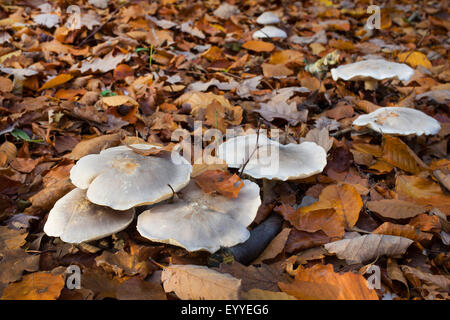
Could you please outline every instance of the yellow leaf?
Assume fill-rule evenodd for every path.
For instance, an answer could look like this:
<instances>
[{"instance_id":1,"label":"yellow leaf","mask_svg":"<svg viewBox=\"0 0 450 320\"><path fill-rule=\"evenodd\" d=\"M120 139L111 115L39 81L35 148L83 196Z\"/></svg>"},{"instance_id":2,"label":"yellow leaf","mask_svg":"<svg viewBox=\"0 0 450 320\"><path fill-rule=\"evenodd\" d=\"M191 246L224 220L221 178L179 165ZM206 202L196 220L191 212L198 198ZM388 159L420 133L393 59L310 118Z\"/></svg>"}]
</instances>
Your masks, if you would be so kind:
<instances>
[{"instance_id":1,"label":"yellow leaf","mask_svg":"<svg viewBox=\"0 0 450 320\"><path fill-rule=\"evenodd\" d=\"M428 166L399 138L390 136L383 136L383 153L382 160L392 165L408 172L416 174L422 172L420 171L428 170Z\"/></svg>"},{"instance_id":2,"label":"yellow leaf","mask_svg":"<svg viewBox=\"0 0 450 320\"><path fill-rule=\"evenodd\" d=\"M416 51L414 51L414 52L410 54L409 52L400 53L398 56L398 60L403 63L404 62L405 62L409 65L414 68L415 68L420 65L428 69L430 69L432 66L431 62L428 59L423 53ZM407 60L404 59L408 56Z\"/></svg>"},{"instance_id":3,"label":"yellow leaf","mask_svg":"<svg viewBox=\"0 0 450 320\"><path fill-rule=\"evenodd\" d=\"M52 88L65 83L71 80L74 77L70 74L61 74L49 80L43 84L39 91Z\"/></svg>"}]
</instances>

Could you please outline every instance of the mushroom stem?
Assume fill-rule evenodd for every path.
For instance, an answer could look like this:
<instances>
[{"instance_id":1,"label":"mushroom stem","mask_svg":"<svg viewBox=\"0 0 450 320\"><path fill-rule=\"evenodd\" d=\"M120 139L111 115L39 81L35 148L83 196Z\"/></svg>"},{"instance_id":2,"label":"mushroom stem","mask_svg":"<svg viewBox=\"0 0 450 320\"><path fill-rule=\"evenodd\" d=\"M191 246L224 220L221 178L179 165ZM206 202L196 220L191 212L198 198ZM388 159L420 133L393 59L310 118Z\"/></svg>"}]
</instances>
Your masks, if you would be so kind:
<instances>
[{"instance_id":1,"label":"mushroom stem","mask_svg":"<svg viewBox=\"0 0 450 320\"><path fill-rule=\"evenodd\" d=\"M374 79L368 79L370 80L366 80L364 81L365 87L365 89L368 90L372 91L376 90L378 85L378 81Z\"/></svg>"}]
</instances>

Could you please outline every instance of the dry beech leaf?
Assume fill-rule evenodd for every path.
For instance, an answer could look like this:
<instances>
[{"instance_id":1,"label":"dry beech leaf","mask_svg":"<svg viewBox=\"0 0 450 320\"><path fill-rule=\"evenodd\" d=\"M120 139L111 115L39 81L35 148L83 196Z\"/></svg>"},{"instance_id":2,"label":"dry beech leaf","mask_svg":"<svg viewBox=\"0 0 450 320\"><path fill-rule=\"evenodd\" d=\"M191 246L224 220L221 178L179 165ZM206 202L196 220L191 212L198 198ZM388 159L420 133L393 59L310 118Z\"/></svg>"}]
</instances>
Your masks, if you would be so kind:
<instances>
[{"instance_id":1,"label":"dry beech leaf","mask_svg":"<svg viewBox=\"0 0 450 320\"><path fill-rule=\"evenodd\" d=\"M400 267L407 279L414 285L414 281L411 281L412 278L416 278L420 280L423 284L430 285L434 285L438 287L443 290L448 291L450 290L450 276L442 275L434 275L430 273L426 273L419 270L419 269L404 265L401 265Z\"/></svg>"},{"instance_id":2,"label":"dry beech leaf","mask_svg":"<svg viewBox=\"0 0 450 320\"><path fill-rule=\"evenodd\" d=\"M63 84L69 81L73 78L73 75L69 74L60 74L55 77L45 82L39 90L40 91L47 89L50 89L62 84Z\"/></svg>"},{"instance_id":3,"label":"dry beech leaf","mask_svg":"<svg viewBox=\"0 0 450 320\"><path fill-rule=\"evenodd\" d=\"M265 249L256 260L251 263L253 264L257 264L261 263L265 260L267 260L272 259L276 257L283 251L290 232L292 230L289 228L284 228L282 231L275 236Z\"/></svg>"},{"instance_id":4,"label":"dry beech leaf","mask_svg":"<svg viewBox=\"0 0 450 320\"><path fill-rule=\"evenodd\" d=\"M272 43L259 40L251 40L246 42L241 46L245 49L257 52L270 52L274 50L276 48L275 47Z\"/></svg>"},{"instance_id":5,"label":"dry beech leaf","mask_svg":"<svg viewBox=\"0 0 450 320\"><path fill-rule=\"evenodd\" d=\"M374 234L379 234L390 235L408 238L415 241L420 242L428 242L432 240L433 235L429 233L422 232L410 225L404 225L394 224L390 222L385 222L376 229L371 232Z\"/></svg>"},{"instance_id":6,"label":"dry beech leaf","mask_svg":"<svg viewBox=\"0 0 450 320\"><path fill-rule=\"evenodd\" d=\"M208 193L216 192L226 197L231 198L237 198L241 189L244 185L243 181L235 174L231 175L228 171L214 170L208 170L195 177L194 179L197 184L202 190L203 192Z\"/></svg>"},{"instance_id":7,"label":"dry beech leaf","mask_svg":"<svg viewBox=\"0 0 450 320\"><path fill-rule=\"evenodd\" d=\"M325 248L328 252L336 254L339 259L345 259L348 264L364 263L370 260L373 260L383 255L392 256L398 256L404 254L413 241L407 238L395 236L374 234L369 234L349 239L345 239L325 244Z\"/></svg>"},{"instance_id":8,"label":"dry beech leaf","mask_svg":"<svg viewBox=\"0 0 450 320\"><path fill-rule=\"evenodd\" d=\"M296 272L295 278L295 282L289 284L283 283L279 283L280 289L290 295L302 300L379 300L375 290L368 288L366 279L360 274L349 272L341 274L334 272L332 264L324 265L317 264L310 268L306 268L299 266Z\"/></svg>"},{"instance_id":9,"label":"dry beech leaf","mask_svg":"<svg viewBox=\"0 0 450 320\"><path fill-rule=\"evenodd\" d=\"M414 217L422 213L426 212L426 208L424 206L407 201L395 199L382 199L384 200L372 201L368 201L366 204L368 209L386 218L397 219L406 219Z\"/></svg>"},{"instance_id":10,"label":"dry beech leaf","mask_svg":"<svg viewBox=\"0 0 450 320\"><path fill-rule=\"evenodd\" d=\"M450 196L443 193L442 188L431 180L415 176L400 175L396 177L395 190L398 194L398 198L404 200L427 206L434 207L438 209L447 215L450 215Z\"/></svg>"},{"instance_id":11,"label":"dry beech leaf","mask_svg":"<svg viewBox=\"0 0 450 320\"><path fill-rule=\"evenodd\" d=\"M428 167L402 140L396 137L388 136L383 136L383 157L381 159L394 166L411 173L416 174L428 169Z\"/></svg>"},{"instance_id":12,"label":"dry beech leaf","mask_svg":"<svg viewBox=\"0 0 450 320\"><path fill-rule=\"evenodd\" d=\"M17 150L16 146L12 143L8 141L5 141L0 147L0 158L1 160L1 155L3 154L5 158L5 163L2 164L0 160L0 167L1 166L8 164L15 159L17 154Z\"/></svg>"},{"instance_id":13,"label":"dry beech leaf","mask_svg":"<svg viewBox=\"0 0 450 320\"><path fill-rule=\"evenodd\" d=\"M165 268L162 273L161 278L165 292L174 292L181 300L198 300L202 299L211 300L238 300L241 280L235 278L228 274L221 273L203 266L193 265L172 265Z\"/></svg>"},{"instance_id":14,"label":"dry beech leaf","mask_svg":"<svg viewBox=\"0 0 450 320\"><path fill-rule=\"evenodd\" d=\"M113 254L112 252L105 251L99 256L95 258L96 264L97 266L101 267L106 271L111 271L121 278L124 275L132 276L137 274L144 278L150 273L149 266L147 262L140 259L137 255L133 255L128 253L123 250L121 250Z\"/></svg>"},{"instance_id":15,"label":"dry beech leaf","mask_svg":"<svg viewBox=\"0 0 450 320\"><path fill-rule=\"evenodd\" d=\"M408 283L402 272L395 259L389 258L388 257L387 264L387 273L389 277L391 280L395 280L400 282L403 283L408 291L408 297L409 295L409 288Z\"/></svg>"},{"instance_id":16,"label":"dry beech leaf","mask_svg":"<svg viewBox=\"0 0 450 320\"><path fill-rule=\"evenodd\" d=\"M262 65L263 73L266 78L279 77L284 77L292 75L294 72L283 64L274 65L272 64L263 63Z\"/></svg>"},{"instance_id":17,"label":"dry beech leaf","mask_svg":"<svg viewBox=\"0 0 450 320\"><path fill-rule=\"evenodd\" d=\"M363 205L361 197L355 188L349 184L343 184L339 185L331 185L323 189L319 196L319 200L311 205L299 209L301 213L304 213L315 210L333 208L345 223L347 228L352 228L358 220L360 211Z\"/></svg>"},{"instance_id":18,"label":"dry beech leaf","mask_svg":"<svg viewBox=\"0 0 450 320\"><path fill-rule=\"evenodd\" d=\"M239 106L233 107L226 107L218 101L215 100L207 106L205 112L206 124L218 129L223 132L225 132L228 125L239 125L242 120L243 109Z\"/></svg>"},{"instance_id":19,"label":"dry beech leaf","mask_svg":"<svg viewBox=\"0 0 450 320\"><path fill-rule=\"evenodd\" d=\"M117 299L122 300L167 300L166 294L160 284L154 283L140 279L139 277L134 277L123 282L119 285L117 289L116 294Z\"/></svg>"},{"instance_id":20,"label":"dry beech leaf","mask_svg":"<svg viewBox=\"0 0 450 320\"><path fill-rule=\"evenodd\" d=\"M298 230L306 231L312 233L320 230L332 238L336 237L338 238L342 238L345 232L344 221L340 215L333 209L328 208L326 209L320 209L302 212L301 208L296 210L290 206L282 204L283 205L274 209L277 212L281 213L286 220L287 220Z\"/></svg>"},{"instance_id":21,"label":"dry beech leaf","mask_svg":"<svg viewBox=\"0 0 450 320\"><path fill-rule=\"evenodd\" d=\"M333 144L333 140L329 135L327 128L321 128L323 129L316 128L314 128L308 132L304 138L301 138L300 142L307 141L315 142L317 144L323 147L327 153L330 150Z\"/></svg>"},{"instance_id":22,"label":"dry beech leaf","mask_svg":"<svg viewBox=\"0 0 450 320\"><path fill-rule=\"evenodd\" d=\"M121 138L120 134L112 134L108 135L104 135L87 140L84 140L78 143L73 150L73 151L64 157L75 160L78 160L86 155L90 154L94 154L98 153L104 149L116 146L120 144L120 140Z\"/></svg>"},{"instance_id":23,"label":"dry beech leaf","mask_svg":"<svg viewBox=\"0 0 450 320\"><path fill-rule=\"evenodd\" d=\"M432 216L425 214L420 214L410 220L408 224L422 231L427 232L431 232L438 233L440 232L442 227L441 225L441 221L439 217L434 215Z\"/></svg>"},{"instance_id":24,"label":"dry beech leaf","mask_svg":"<svg viewBox=\"0 0 450 320\"><path fill-rule=\"evenodd\" d=\"M61 275L55 275L45 272L36 272L24 276L21 281L13 283L4 289L1 299L4 300L56 300L59 296L65 284L64 277Z\"/></svg>"},{"instance_id":25,"label":"dry beech leaf","mask_svg":"<svg viewBox=\"0 0 450 320\"><path fill-rule=\"evenodd\" d=\"M296 300L298 299L294 297L287 294L283 292L275 292L266 290L258 289L252 289L247 292L242 292L241 295L242 299L247 300Z\"/></svg>"}]
</instances>

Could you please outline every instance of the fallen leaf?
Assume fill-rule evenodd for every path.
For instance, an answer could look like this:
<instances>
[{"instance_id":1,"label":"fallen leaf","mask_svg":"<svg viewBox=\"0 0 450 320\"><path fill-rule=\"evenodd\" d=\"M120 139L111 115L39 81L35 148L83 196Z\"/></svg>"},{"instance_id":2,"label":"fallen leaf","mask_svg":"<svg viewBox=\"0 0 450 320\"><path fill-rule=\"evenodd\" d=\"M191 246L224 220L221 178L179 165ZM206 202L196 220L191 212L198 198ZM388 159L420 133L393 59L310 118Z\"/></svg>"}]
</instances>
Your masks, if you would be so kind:
<instances>
[{"instance_id":1,"label":"fallen leaf","mask_svg":"<svg viewBox=\"0 0 450 320\"><path fill-rule=\"evenodd\" d=\"M257 264L261 263L265 260L267 260L272 259L276 257L283 251L290 232L292 230L289 228L284 228L281 232L277 234L267 246L264 250L255 261L252 262L252 264Z\"/></svg>"},{"instance_id":2,"label":"fallen leaf","mask_svg":"<svg viewBox=\"0 0 450 320\"><path fill-rule=\"evenodd\" d=\"M333 140L329 135L329 131L325 128L320 129L316 128L314 128L309 131L308 132L305 137L300 139L300 142L307 141L315 142L317 144L323 147L327 153L330 150L333 144Z\"/></svg>"},{"instance_id":3,"label":"fallen leaf","mask_svg":"<svg viewBox=\"0 0 450 320\"><path fill-rule=\"evenodd\" d=\"M209 193L216 192L226 197L231 198L237 198L240 190L244 185L243 181L235 174L231 175L228 171L214 170L208 170L196 176L194 179L196 183L205 193Z\"/></svg>"},{"instance_id":4,"label":"fallen leaf","mask_svg":"<svg viewBox=\"0 0 450 320\"><path fill-rule=\"evenodd\" d=\"M70 159L78 160L86 155L99 153L101 150L119 145L121 137L119 134L111 134L109 135L104 135L87 140L83 140L76 145L72 152L64 156Z\"/></svg>"},{"instance_id":5,"label":"fallen leaf","mask_svg":"<svg viewBox=\"0 0 450 320\"><path fill-rule=\"evenodd\" d=\"M258 289L252 289L247 292L242 292L241 297L245 300L297 300L296 298L287 294L283 292L275 292L266 290Z\"/></svg>"},{"instance_id":6,"label":"fallen leaf","mask_svg":"<svg viewBox=\"0 0 450 320\"><path fill-rule=\"evenodd\" d=\"M427 56L422 53L418 51L413 51L412 53L410 52L404 52L399 54L398 57L398 61L402 63L405 63L409 65L414 68L418 67L419 65L424 67L428 69L432 68L432 63L428 60Z\"/></svg>"},{"instance_id":7,"label":"fallen leaf","mask_svg":"<svg viewBox=\"0 0 450 320\"><path fill-rule=\"evenodd\" d=\"M349 272L341 274L334 272L332 264L324 265L317 264L310 268L299 267L296 272L295 281L291 284L279 283L280 289L288 294L296 297L301 300L378 300L378 296L374 289L369 289L366 279L360 274Z\"/></svg>"},{"instance_id":8,"label":"fallen leaf","mask_svg":"<svg viewBox=\"0 0 450 320\"><path fill-rule=\"evenodd\" d=\"M383 153L382 160L394 166L411 173L416 174L428 169L428 166L406 145L401 139L394 137L385 135L387 136L383 136Z\"/></svg>"},{"instance_id":9,"label":"fallen leaf","mask_svg":"<svg viewBox=\"0 0 450 320\"><path fill-rule=\"evenodd\" d=\"M394 219L406 219L414 217L426 211L425 207L418 204L412 203L408 201L401 200L395 199L382 199L384 200L372 201L368 201L366 204L368 209L379 214L384 217Z\"/></svg>"},{"instance_id":10,"label":"fallen leaf","mask_svg":"<svg viewBox=\"0 0 450 320\"><path fill-rule=\"evenodd\" d=\"M413 285L415 284L412 278L416 278L425 284L430 285L434 285L438 287L443 290L448 291L450 290L450 277L445 275L436 275L420 271L419 269L404 265L399 266L407 278Z\"/></svg>"},{"instance_id":11,"label":"fallen leaf","mask_svg":"<svg viewBox=\"0 0 450 320\"><path fill-rule=\"evenodd\" d=\"M274 50L276 48L275 47L272 43L259 40L251 40L246 42L241 46L245 49L257 52L270 52Z\"/></svg>"},{"instance_id":12,"label":"fallen leaf","mask_svg":"<svg viewBox=\"0 0 450 320\"><path fill-rule=\"evenodd\" d=\"M167 300L166 295L161 285L147 281L145 281L137 277L134 277L121 283L118 287L116 292L116 296L118 300Z\"/></svg>"},{"instance_id":13,"label":"fallen leaf","mask_svg":"<svg viewBox=\"0 0 450 320\"><path fill-rule=\"evenodd\" d=\"M422 231L427 232L439 233L441 230L441 225L440 218L437 216L431 216L427 214L420 214L410 220L408 224Z\"/></svg>"},{"instance_id":14,"label":"fallen leaf","mask_svg":"<svg viewBox=\"0 0 450 320\"><path fill-rule=\"evenodd\" d=\"M402 237L386 235L370 234L352 238L354 239L345 239L325 244L325 248L328 252L336 254L339 259L345 259L348 264L362 263L371 260L375 259L383 255L394 257L404 254L408 248L413 242L412 240Z\"/></svg>"},{"instance_id":15,"label":"fallen leaf","mask_svg":"<svg viewBox=\"0 0 450 320\"><path fill-rule=\"evenodd\" d=\"M61 275L52 275L51 273L43 272L36 272L24 276L21 281L11 284L4 289L1 299L4 300L56 300L59 296L65 284L64 277Z\"/></svg>"},{"instance_id":16,"label":"fallen leaf","mask_svg":"<svg viewBox=\"0 0 450 320\"><path fill-rule=\"evenodd\" d=\"M69 81L73 78L73 75L69 74L60 74L55 77L45 82L38 91L40 91L53 88L60 85L65 83Z\"/></svg>"},{"instance_id":17,"label":"fallen leaf","mask_svg":"<svg viewBox=\"0 0 450 320\"><path fill-rule=\"evenodd\" d=\"M419 231L419 230L414 227L410 225L406 225L394 224L390 222L385 222L376 229L372 231L372 234L380 234L397 236L407 238L419 242L428 242L432 240L433 235L429 233Z\"/></svg>"},{"instance_id":18,"label":"fallen leaf","mask_svg":"<svg viewBox=\"0 0 450 320\"><path fill-rule=\"evenodd\" d=\"M161 278L165 292L174 292L181 300L197 300L201 299L212 300L238 300L241 280L235 278L228 274L221 273L203 266L193 265L172 265L165 268L162 273Z\"/></svg>"}]
</instances>

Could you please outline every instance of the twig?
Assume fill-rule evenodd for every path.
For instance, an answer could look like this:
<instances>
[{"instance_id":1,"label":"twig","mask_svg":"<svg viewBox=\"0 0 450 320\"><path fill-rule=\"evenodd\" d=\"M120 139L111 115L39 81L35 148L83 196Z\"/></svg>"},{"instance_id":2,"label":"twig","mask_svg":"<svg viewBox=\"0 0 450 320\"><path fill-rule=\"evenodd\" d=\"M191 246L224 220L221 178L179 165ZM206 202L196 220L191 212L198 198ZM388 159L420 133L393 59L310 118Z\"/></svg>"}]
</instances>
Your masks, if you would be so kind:
<instances>
[{"instance_id":1,"label":"twig","mask_svg":"<svg viewBox=\"0 0 450 320\"><path fill-rule=\"evenodd\" d=\"M93 31L79 44L76 47L80 48L83 45L91 38L96 34L108 23L112 20L115 15L126 3L125 3L121 5L110 15L110 16L107 20Z\"/></svg>"},{"instance_id":2,"label":"twig","mask_svg":"<svg viewBox=\"0 0 450 320\"><path fill-rule=\"evenodd\" d=\"M258 149L259 147L259 140L260 130L261 124L259 120L258 122L258 128L257 133L256 146L252 153L251 153L246 161L245 161L239 174L240 179L241 178L243 174L243 172L245 168L249 162L251 158Z\"/></svg>"}]
</instances>

